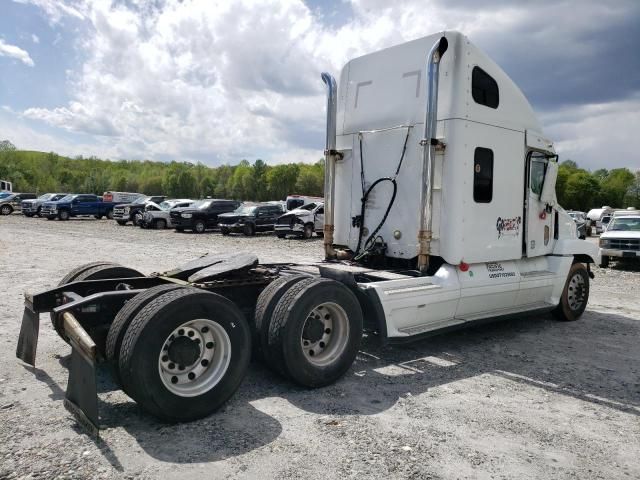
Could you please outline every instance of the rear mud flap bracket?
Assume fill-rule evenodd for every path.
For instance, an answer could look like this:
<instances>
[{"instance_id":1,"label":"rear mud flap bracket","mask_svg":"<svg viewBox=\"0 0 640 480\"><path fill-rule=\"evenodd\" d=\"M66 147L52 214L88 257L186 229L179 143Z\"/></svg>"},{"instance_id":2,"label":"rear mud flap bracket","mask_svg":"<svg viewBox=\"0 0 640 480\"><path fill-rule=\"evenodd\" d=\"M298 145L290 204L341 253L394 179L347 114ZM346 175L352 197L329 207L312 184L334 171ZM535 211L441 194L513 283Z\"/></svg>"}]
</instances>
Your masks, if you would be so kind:
<instances>
[{"instance_id":1,"label":"rear mud flap bracket","mask_svg":"<svg viewBox=\"0 0 640 480\"><path fill-rule=\"evenodd\" d=\"M37 348L39 332L39 314L34 311L30 302L26 300L20 332L16 352L16 357L26 363L34 367Z\"/></svg>"},{"instance_id":2,"label":"rear mud flap bracket","mask_svg":"<svg viewBox=\"0 0 640 480\"><path fill-rule=\"evenodd\" d=\"M91 338L71 313L65 312L63 316L65 333L68 337L72 347L71 362L64 404L67 410L73 415L80 425L86 429L91 435L97 438L99 434L99 422L96 371L97 347Z\"/></svg>"}]
</instances>

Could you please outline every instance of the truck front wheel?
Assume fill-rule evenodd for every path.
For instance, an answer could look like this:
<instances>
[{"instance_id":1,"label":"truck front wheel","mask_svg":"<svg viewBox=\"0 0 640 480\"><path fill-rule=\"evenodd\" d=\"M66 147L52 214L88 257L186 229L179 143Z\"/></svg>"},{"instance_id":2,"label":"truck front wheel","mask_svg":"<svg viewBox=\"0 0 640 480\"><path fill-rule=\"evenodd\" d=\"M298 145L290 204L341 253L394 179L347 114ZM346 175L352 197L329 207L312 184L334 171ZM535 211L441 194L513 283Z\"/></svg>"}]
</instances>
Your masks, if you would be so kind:
<instances>
[{"instance_id":1,"label":"truck front wheel","mask_svg":"<svg viewBox=\"0 0 640 480\"><path fill-rule=\"evenodd\" d=\"M607 268L609 265L610 260L609 256L605 256L603 255L599 264L599 267L602 268Z\"/></svg>"},{"instance_id":2,"label":"truck front wheel","mask_svg":"<svg viewBox=\"0 0 640 480\"><path fill-rule=\"evenodd\" d=\"M127 223L127 221L119 220L117 220L117 224L121 226L125 226Z\"/></svg>"},{"instance_id":3,"label":"truck front wheel","mask_svg":"<svg viewBox=\"0 0 640 480\"><path fill-rule=\"evenodd\" d=\"M3 205L0 209L0 215L10 215L13 211L13 209L11 205Z\"/></svg>"},{"instance_id":4,"label":"truck front wheel","mask_svg":"<svg viewBox=\"0 0 640 480\"><path fill-rule=\"evenodd\" d=\"M582 315L587 305L589 294L589 274L583 263L574 263L569 272L560 302L553 312L557 319L564 321L575 321Z\"/></svg>"},{"instance_id":5,"label":"truck front wheel","mask_svg":"<svg viewBox=\"0 0 640 480\"><path fill-rule=\"evenodd\" d=\"M58 214L58 218L63 221L69 220L70 216L70 213L66 210L61 210Z\"/></svg>"},{"instance_id":6,"label":"truck front wheel","mask_svg":"<svg viewBox=\"0 0 640 480\"><path fill-rule=\"evenodd\" d=\"M206 228L205 222L201 220L197 220L199 221L196 221L193 227L193 231L200 234L205 232Z\"/></svg>"},{"instance_id":7,"label":"truck front wheel","mask_svg":"<svg viewBox=\"0 0 640 480\"><path fill-rule=\"evenodd\" d=\"M169 422L191 421L211 414L229 399L237 389L245 375L249 364L251 347L251 335L249 327L242 313L235 304L222 296L191 288L183 288L167 292L148 303L132 320L123 337L118 366L122 382L126 392L144 409L153 415Z\"/></svg>"},{"instance_id":8,"label":"truck front wheel","mask_svg":"<svg viewBox=\"0 0 640 480\"><path fill-rule=\"evenodd\" d=\"M308 387L321 387L332 383L339 379L352 365L360 345L363 326L363 315L357 298L346 286L334 280L319 278L303 279L293 285L280 299L275 309L269 329L268 345L273 366L299 384Z\"/></svg>"},{"instance_id":9,"label":"truck front wheel","mask_svg":"<svg viewBox=\"0 0 640 480\"><path fill-rule=\"evenodd\" d=\"M108 210L106 213L106 218L110 220L114 218L113 215L113 210Z\"/></svg>"}]
</instances>

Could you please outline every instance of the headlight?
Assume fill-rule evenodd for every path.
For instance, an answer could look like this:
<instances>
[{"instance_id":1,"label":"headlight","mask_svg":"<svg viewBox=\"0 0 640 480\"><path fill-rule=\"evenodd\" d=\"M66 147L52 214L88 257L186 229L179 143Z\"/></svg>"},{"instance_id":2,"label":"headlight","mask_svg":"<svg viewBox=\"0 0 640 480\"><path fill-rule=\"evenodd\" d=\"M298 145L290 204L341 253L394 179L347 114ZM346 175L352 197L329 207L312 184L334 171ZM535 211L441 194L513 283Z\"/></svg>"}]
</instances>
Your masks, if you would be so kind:
<instances>
[{"instance_id":1,"label":"headlight","mask_svg":"<svg viewBox=\"0 0 640 480\"><path fill-rule=\"evenodd\" d=\"M129 213L130 209L129 207L125 207L124 209L124 213L127 214Z\"/></svg>"},{"instance_id":2,"label":"headlight","mask_svg":"<svg viewBox=\"0 0 640 480\"><path fill-rule=\"evenodd\" d=\"M54 206L50 207L50 210L53 211L57 211L57 206Z\"/></svg>"},{"instance_id":3,"label":"headlight","mask_svg":"<svg viewBox=\"0 0 640 480\"><path fill-rule=\"evenodd\" d=\"M181 216L183 218L192 218L192 214L190 213L182 213Z\"/></svg>"},{"instance_id":4,"label":"headlight","mask_svg":"<svg viewBox=\"0 0 640 480\"><path fill-rule=\"evenodd\" d=\"M609 247L610 243L609 239L604 239L600 238L599 241L599 246L603 248L605 248Z\"/></svg>"}]
</instances>

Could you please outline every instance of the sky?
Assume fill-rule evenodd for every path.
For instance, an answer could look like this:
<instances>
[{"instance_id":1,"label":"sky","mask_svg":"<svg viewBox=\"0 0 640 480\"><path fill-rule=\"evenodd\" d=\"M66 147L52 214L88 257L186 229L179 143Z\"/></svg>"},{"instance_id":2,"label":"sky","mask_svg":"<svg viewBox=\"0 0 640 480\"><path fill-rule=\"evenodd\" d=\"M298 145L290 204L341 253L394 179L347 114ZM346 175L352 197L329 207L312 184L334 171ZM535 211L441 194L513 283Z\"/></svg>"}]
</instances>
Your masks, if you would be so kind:
<instances>
[{"instance_id":1,"label":"sky","mask_svg":"<svg viewBox=\"0 0 640 480\"><path fill-rule=\"evenodd\" d=\"M115 0L0 0L0 138L12 141L18 148L115 159L138 159L191 161L217 165L261 158L272 164L299 161L313 162L321 158L324 141L325 99L320 73L326 70L337 77L341 68L351 58L443 30L459 30L492 57L521 88L541 120L545 134L553 140L561 159L573 159L586 168L640 167L640 0L399 0Z\"/></svg>"}]
</instances>

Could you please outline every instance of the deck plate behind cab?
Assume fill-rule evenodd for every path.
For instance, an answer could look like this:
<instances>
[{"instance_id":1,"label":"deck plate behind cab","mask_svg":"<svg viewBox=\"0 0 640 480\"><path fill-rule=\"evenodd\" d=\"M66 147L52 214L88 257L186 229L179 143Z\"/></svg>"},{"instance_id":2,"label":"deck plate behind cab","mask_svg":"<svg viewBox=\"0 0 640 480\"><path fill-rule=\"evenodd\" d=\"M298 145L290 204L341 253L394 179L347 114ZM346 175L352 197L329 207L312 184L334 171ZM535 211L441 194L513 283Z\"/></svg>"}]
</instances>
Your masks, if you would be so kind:
<instances>
[{"instance_id":1,"label":"deck plate behind cab","mask_svg":"<svg viewBox=\"0 0 640 480\"><path fill-rule=\"evenodd\" d=\"M215 278L229 273L254 267L258 264L258 257L252 254L241 253L233 255L226 254L206 255L186 263L170 271L164 273L164 276L192 282L200 282Z\"/></svg>"}]
</instances>

